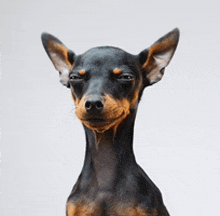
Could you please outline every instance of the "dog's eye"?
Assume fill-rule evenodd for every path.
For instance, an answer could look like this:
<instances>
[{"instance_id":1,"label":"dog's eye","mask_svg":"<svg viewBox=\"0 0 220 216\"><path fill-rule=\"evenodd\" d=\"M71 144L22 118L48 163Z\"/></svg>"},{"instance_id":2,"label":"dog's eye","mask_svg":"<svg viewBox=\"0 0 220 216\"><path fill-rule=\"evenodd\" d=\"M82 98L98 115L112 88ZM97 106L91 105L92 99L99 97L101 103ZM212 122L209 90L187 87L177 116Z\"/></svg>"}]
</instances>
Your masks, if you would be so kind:
<instances>
[{"instance_id":1,"label":"dog's eye","mask_svg":"<svg viewBox=\"0 0 220 216\"><path fill-rule=\"evenodd\" d=\"M84 78L82 76L76 75L70 75L69 80L72 81L80 81Z\"/></svg>"},{"instance_id":2,"label":"dog's eye","mask_svg":"<svg viewBox=\"0 0 220 216\"><path fill-rule=\"evenodd\" d=\"M120 76L119 75L118 80L125 81L131 81L135 78L131 75L129 74L125 74Z\"/></svg>"}]
</instances>

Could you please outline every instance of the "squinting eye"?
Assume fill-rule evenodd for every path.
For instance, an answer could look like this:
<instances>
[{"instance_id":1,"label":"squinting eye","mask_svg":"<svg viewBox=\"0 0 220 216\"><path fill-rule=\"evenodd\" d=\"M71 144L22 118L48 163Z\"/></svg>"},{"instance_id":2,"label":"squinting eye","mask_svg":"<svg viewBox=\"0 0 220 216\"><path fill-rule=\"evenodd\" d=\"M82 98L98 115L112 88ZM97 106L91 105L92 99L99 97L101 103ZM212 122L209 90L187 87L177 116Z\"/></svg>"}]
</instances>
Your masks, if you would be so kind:
<instances>
[{"instance_id":1,"label":"squinting eye","mask_svg":"<svg viewBox=\"0 0 220 216\"><path fill-rule=\"evenodd\" d=\"M119 80L126 81L132 81L133 80L133 76L131 75L122 75L118 77Z\"/></svg>"},{"instance_id":2,"label":"squinting eye","mask_svg":"<svg viewBox=\"0 0 220 216\"><path fill-rule=\"evenodd\" d=\"M69 79L71 80L69 81L81 81L83 78L81 76L75 75L70 75Z\"/></svg>"}]
</instances>

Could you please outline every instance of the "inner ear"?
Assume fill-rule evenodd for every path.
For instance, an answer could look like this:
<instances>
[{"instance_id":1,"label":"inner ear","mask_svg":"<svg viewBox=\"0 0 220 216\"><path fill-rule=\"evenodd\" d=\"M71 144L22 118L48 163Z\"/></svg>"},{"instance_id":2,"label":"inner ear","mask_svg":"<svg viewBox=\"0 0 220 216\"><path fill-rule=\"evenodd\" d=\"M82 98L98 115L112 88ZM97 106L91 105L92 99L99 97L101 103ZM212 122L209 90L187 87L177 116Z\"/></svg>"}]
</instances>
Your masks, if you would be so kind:
<instances>
[{"instance_id":1,"label":"inner ear","mask_svg":"<svg viewBox=\"0 0 220 216\"><path fill-rule=\"evenodd\" d=\"M155 42L150 48L143 51L139 54L139 60L142 66L145 84L146 85L151 85L161 80L163 76L165 68L168 65L174 54L178 43L179 37L179 30L176 28Z\"/></svg>"},{"instance_id":2,"label":"inner ear","mask_svg":"<svg viewBox=\"0 0 220 216\"><path fill-rule=\"evenodd\" d=\"M46 52L51 60L57 71L58 70L60 74L60 82L64 85L68 87L69 87L68 77L69 73L72 69L74 62L75 56L74 52L73 52L66 47L60 40L54 37L54 36L47 33L43 33L41 39L42 37L42 42Z\"/></svg>"}]
</instances>

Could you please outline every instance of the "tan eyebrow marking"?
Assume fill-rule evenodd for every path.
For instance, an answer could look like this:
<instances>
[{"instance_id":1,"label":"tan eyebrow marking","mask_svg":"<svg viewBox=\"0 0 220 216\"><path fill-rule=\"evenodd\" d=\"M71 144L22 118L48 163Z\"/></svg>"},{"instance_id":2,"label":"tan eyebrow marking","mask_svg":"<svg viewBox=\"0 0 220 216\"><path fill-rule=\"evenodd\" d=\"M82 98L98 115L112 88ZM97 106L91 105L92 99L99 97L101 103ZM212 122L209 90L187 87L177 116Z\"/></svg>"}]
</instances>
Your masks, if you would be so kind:
<instances>
[{"instance_id":1,"label":"tan eyebrow marking","mask_svg":"<svg viewBox=\"0 0 220 216\"><path fill-rule=\"evenodd\" d=\"M78 71L79 74L83 76L84 75L86 74L86 70L84 69L82 69Z\"/></svg>"},{"instance_id":2,"label":"tan eyebrow marking","mask_svg":"<svg viewBox=\"0 0 220 216\"><path fill-rule=\"evenodd\" d=\"M116 67L113 71L114 74L118 75L122 73L122 69L117 68Z\"/></svg>"}]
</instances>

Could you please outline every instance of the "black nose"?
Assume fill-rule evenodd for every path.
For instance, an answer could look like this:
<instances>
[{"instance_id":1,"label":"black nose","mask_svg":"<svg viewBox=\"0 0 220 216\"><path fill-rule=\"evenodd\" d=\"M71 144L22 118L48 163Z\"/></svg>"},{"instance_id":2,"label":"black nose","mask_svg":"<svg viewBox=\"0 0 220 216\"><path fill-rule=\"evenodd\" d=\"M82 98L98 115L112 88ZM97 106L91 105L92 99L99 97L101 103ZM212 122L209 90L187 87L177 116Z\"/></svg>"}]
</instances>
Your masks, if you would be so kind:
<instances>
[{"instance_id":1,"label":"black nose","mask_svg":"<svg viewBox=\"0 0 220 216\"><path fill-rule=\"evenodd\" d=\"M104 107L104 105L100 98L94 97L91 97L87 98L87 99L85 103L85 109L88 111L101 111Z\"/></svg>"}]
</instances>

